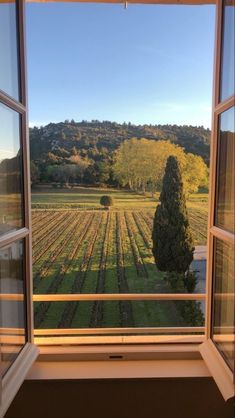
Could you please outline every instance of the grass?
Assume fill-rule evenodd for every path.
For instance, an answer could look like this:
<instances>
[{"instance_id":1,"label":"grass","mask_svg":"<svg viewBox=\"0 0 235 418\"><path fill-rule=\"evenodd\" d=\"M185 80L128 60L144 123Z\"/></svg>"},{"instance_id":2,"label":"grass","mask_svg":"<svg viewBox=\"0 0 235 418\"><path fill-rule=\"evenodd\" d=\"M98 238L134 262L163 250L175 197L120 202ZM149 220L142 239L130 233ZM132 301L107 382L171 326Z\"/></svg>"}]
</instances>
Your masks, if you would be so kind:
<instances>
[{"instance_id":1,"label":"grass","mask_svg":"<svg viewBox=\"0 0 235 418\"><path fill-rule=\"evenodd\" d=\"M75 189L58 190L46 189L32 192L33 212L33 251L35 259L34 267L35 293L70 293L76 291L83 293L96 293L98 288L105 293L131 292L136 293L171 292L163 278L164 274L156 269L151 250L151 232L153 218L159 196L151 197L119 190L87 189L79 187ZM111 301L107 302L72 302L36 304L35 315L36 327L47 328L61 326L81 328L91 326L106 327L135 326L181 326L185 322L179 313L176 302L154 302L150 301L126 302ZM192 230L196 246L206 244L207 212L207 194L191 195L187 202ZM110 194L115 200L115 205L109 212L102 209L99 203L100 197L104 194ZM109 218L109 229L105 226ZM98 318L94 317L94 312L98 312Z\"/></svg>"},{"instance_id":2,"label":"grass","mask_svg":"<svg viewBox=\"0 0 235 418\"><path fill-rule=\"evenodd\" d=\"M34 189L32 193L32 208L35 209L67 209L65 208L91 210L97 209L101 210L100 199L102 195L107 194L114 198L115 203L114 209L155 209L159 199L159 193L156 193L153 198L149 192L145 195L128 191L113 189L91 188L75 187L71 189L56 189L45 187L38 187L38 189ZM196 208L207 211L208 194L197 193L189 196L188 203L188 207Z\"/></svg>"}]
</instances>

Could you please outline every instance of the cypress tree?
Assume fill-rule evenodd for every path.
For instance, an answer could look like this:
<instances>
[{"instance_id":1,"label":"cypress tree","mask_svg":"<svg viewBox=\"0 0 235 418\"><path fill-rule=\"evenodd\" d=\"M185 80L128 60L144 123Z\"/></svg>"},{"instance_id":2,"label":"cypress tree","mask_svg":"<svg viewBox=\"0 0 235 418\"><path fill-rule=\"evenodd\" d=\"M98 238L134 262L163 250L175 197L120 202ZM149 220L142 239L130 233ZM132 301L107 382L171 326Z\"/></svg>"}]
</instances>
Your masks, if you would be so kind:
<instances>
[{"instance_id":1,"label":"cypress tree","mask_svg":"<svg viewBox=\"0 0 235 418\"><path fill-rule=\"evenodd\" d=\"M182 179L178 161L175 156L170 156L167 161L163 181L163 185L160 197L160 203L157 207L155 214L152 236L153 244L153 253L157 267L161 271L183 273L187 272L193 259L193 254L194 250L193 241L189 225L188 215L186 207L186 201L183 189Z\"/></svg>"}]
</instances>

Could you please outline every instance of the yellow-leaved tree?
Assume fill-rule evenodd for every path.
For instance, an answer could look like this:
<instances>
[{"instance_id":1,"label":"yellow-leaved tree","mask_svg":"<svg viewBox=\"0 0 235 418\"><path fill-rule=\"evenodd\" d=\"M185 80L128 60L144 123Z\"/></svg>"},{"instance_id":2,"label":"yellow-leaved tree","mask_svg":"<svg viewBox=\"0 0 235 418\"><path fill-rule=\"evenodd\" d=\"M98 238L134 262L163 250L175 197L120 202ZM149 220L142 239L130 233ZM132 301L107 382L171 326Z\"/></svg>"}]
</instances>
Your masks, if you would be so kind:
<instances>
[{"instance_id":1,"label":"yellow-leaved tree","mask_svg":"<svg viewBox=\"0 0 235 418\"><path fill-rule=\"evenodd\" d=\"M115 163L113 167L114 176L122 186L127 186L132 190L145 192L147 189L153 193L161 189L162 181L168 156L176 156L181 167L184 185L186 193L192 193L197 191L199 186L205 186L208 178L208 168L200 156L185 153L183 148L166 140L162 140L156 141L143 138L142 139L132 138L123 142L120 146L116 153Z\"/></svg>"}]
</instances>

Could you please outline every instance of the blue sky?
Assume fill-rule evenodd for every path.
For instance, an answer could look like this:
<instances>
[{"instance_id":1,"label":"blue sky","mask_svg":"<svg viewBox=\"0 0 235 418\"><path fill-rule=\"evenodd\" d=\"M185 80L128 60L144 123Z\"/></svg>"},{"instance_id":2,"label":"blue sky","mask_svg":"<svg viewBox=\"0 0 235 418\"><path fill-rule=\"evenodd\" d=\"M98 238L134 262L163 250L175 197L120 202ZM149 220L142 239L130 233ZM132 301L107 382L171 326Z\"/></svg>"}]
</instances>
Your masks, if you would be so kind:
<instances>
[{"instance_id":1,"label":"blue sky","mask_svg":"<svg viewBox=\"0 0 235 418\"><path fill-rule=\"evenodd\" d=\"M97 119L140 124L148 123L155 124L185 124L211 126L212 80L215 15L214 6L179 6L131 5L125 10L122 5L69 3L27 4L27 49L29 92L29 115L30 125L43 125L50 122L57 122L72 118L76 121Z\"/></svg>"}]
</instances>

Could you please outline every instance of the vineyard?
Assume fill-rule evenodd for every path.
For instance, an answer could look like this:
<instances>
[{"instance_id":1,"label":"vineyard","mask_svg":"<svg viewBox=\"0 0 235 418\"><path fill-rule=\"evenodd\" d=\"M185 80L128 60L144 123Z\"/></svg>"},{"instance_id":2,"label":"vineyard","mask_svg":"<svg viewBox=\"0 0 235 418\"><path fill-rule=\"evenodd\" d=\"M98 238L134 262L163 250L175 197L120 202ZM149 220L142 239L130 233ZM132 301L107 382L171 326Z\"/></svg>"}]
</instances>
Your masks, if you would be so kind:
<instances>
[{"instance_id":1,"label":"vineyard","mask_svg":"<svg viewBox=\"0 0 235 418\"><path fill-rule=\"evenodd\" d=\"M37 209L32 211L33 231L34 294L96 293L150 293L171 292L164 280L164 274L158 271L154 263L151 250L151 235L154 210L142 208L133 210L119 208L108 211L102 210L71 210ZM83 328L108 327L183 326L191 325L182 316L178 307L183 302L167 301L91 301L69 302L35 302L35 328ZM206 245L207 214L205 208L193 203L189 208L190 221L196 245Z\"/></svg>"}]
</instances>

